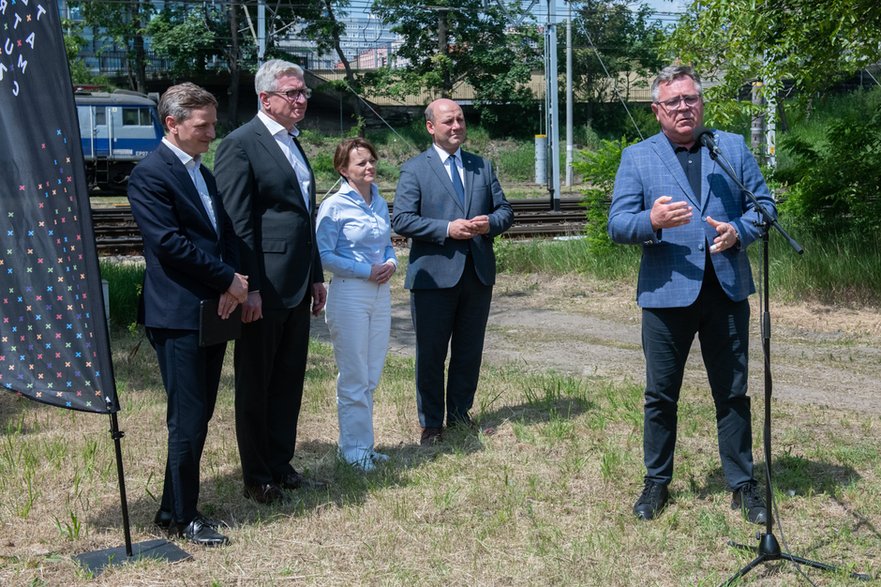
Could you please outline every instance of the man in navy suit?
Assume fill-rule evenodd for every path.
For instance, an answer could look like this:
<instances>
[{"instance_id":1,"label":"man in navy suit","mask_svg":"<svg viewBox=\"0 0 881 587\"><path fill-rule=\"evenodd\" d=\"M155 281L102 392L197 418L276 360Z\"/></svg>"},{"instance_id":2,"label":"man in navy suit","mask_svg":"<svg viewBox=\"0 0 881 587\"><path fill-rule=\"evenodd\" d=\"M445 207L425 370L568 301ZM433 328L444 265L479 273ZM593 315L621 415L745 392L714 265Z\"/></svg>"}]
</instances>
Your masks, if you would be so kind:
<instances>
[{"instance_id":1,"label":"man in navy suit","mask_svg":"<svg viewBox=\"0 0 881 587\"><path fill-rule=\"evenodd\" d=\"M462 109L452 100L442 99L430 103L425 112L427 129L434 142L428 150L406 162L402 167L394 201L393 229L400 235L412 239L405 287L411 290L411 311L416 337L416 382L418 417L422 428L420 444L429 445L441 441L445 415L447 425L471 425L470 411L477 388L485 334L496 270L492 239L512 226L513 214L489 160L461 150L467 135ZM451 354L445 394L444 368L448 347Z\"/></svg>"},{"instance_id":2,"label":"man in navy suit","mask_svg":"<svg viewBox=\"0 0 881 587\"><path fill-rule=\"evenodd\" d=\"M146 266L141 309L147 335L156 352L167 398L168 451L161 505L154 522L159 526L176 532L195 544L214 546L228 543L227 538L217 532L217 524L198 512L200 460L215 404L226 343L200 347L198 333L201 300L219 299L218 314L225 320L248 293L247 277L236 272L237 259L233 228L218 196L213 176L201 163L200 158L215 137L216 100L209 92L189 82L171 87L162 96L157 110L167 132L160 146L137 165L129 179L128 194L133 214L143 236Z\"/></svg>"},{"instance_id":3,"label":"man in navy suit","mask_svg":"<svg viewBox=\"0 0 881 587\"><path fill-rule=\"evenodd\" d=\"M238 238L242 270L249 275L249 292L242 311L243 329L234 353L236 430L246 497L264 505L287 499L283 490L324 485L299 473L292 467L306 368L311 315L317 315L323 309L326 297L322 267L315 239L315 182L309 162L296 137L299 133L296 125L304 118L311 92L306 86L302 69L293 63L273 59L261 65L255 77L255 87L261 108L256 117L228 135L218 147L215 162L218 185Z\"/></svg>"},{"instance_id":4,"label":"man in navy suit","mask_svg":"<svg viewBox=\"0 0 881 587\"><path fill-rule=\"evenodd\" d=\"M642 492L633 508L637 518L652 519L665 507L672 475L677 423L677 405L687 356L697 334L716 409L719 451L724 475L733 494L732 507L740 510L751 523L764 524L768 513L753 476L750 400L747 395L749 324L749 295L755 291L746 248L761 235L758 214L751 202L693 137L703 120L702 88L698 75L688 66L671 66L662 70L652 85L652 109L661 127L661 132L624 150L616 178L608 226L610 236L616 242L643 246L636 299L642 310L642 338L647 370L644 412L644 460L647 471ZM754 193L765 208L776 215L776 207L755 160L741 136L716 130L714 139L747 189Z\"/></svg>"}]
</instances>

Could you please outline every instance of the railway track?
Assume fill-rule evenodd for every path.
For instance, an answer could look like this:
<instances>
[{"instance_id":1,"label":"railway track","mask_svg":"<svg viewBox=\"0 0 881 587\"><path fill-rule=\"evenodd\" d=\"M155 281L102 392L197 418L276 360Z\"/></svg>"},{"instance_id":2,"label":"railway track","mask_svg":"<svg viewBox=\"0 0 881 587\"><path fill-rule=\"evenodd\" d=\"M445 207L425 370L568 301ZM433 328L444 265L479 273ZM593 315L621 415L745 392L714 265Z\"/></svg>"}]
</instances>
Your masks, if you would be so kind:
<instances>
[{"instance_id":1,"label":"railway track","mask_svg":"<svg viewBox=\"0 0 881 587\"><path fill-rule=\"evenodd\" d=\"M585 215L578 198L563 198L560 203L561 210L557 212L550 210L549 200L512 200L511 204L515 214L514 226L506 233L507 237L516 238L549 237L578 235L583 233L585 222ZM92 208L92 217L99 256L134 255L141 255L143 244L139 230L128 206ZM398 236L397 241L405 240Z\"/></svg>"}]
</instances>

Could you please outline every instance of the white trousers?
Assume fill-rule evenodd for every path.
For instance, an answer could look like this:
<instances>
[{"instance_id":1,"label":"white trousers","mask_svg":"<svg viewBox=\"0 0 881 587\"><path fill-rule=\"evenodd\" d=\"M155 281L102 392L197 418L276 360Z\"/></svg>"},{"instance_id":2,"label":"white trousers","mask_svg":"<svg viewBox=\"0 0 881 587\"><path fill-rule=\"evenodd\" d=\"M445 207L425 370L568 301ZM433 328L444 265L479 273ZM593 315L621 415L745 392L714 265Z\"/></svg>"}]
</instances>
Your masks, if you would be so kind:
<instances>
[{"instance_id":1,"label":"white trousers","mask_svg":"<svg viewBox=\"0 0 881 587\"><path fill-rule=\"evenodd\" d=\"M382 285L363 279L334 277L329 287L325 318L330 332L334 354L339 373L337 380L337 399L339 430L339 451L345 461L352 464L369 460L374 447L373 416L373 395L381 376L388 348L391 320L390 288L388 283Z\"/></svg>"}]
</instances>

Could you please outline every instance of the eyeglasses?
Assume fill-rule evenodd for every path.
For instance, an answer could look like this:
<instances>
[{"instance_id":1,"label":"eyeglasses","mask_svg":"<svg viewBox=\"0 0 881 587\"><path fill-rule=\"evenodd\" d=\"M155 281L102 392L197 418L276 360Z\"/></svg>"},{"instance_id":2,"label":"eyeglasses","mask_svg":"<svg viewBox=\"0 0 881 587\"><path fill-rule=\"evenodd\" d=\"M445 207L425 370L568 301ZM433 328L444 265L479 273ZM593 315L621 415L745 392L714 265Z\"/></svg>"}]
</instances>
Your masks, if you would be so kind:
<instances>
[{"instance_id":1,"label":"eyeglasses","mask_svg":"<svg viewBox=\"0 0 881 587\"><path fill-rule=\"evenodd\" d=\"M292 89L284 91L269 91L268 94L274 94L284 98L290 101L296 101L301 98L308 100L312 94L311 88L304 88L302 89Z\"/></svg>"},{"instance_id":2,"label":"eyeglasses","mask_svg":"<svg viewBox=\"0 0 881 587\"><path fill-rule=\"evenodd\" d=\"M701 95L682 95L680 96L663 101L657 101L656 104L662 105L665 109L670 110L677 109L683 102L687 108L691 108L697 105L701 100Z\"/></svg>"}]
</instances>

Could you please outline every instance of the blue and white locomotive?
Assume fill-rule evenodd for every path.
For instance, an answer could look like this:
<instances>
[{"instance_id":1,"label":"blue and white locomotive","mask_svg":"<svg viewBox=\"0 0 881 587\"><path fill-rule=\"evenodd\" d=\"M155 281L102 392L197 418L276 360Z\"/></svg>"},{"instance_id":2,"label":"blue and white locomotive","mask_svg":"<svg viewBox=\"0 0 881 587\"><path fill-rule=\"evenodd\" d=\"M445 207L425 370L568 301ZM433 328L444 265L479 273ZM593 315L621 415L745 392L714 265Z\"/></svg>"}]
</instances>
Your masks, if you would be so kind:
<instances>
[{"instance_id":1,"label":"blue and white locomotive","mask_svg":"<svg viewBox=\"0 0 881 587\"><path fill-rule=\"evenodd\" d=\"M124 189L128 178L135 164L158 146L163 136L163 130L157 113L157 100L140 93L124 90L116 90L112 92L75 92L83 155L85 160L87 180L90 188L111 192Z\"/></svg>"}]
</instances>

